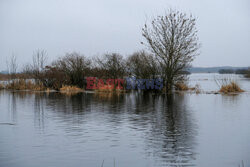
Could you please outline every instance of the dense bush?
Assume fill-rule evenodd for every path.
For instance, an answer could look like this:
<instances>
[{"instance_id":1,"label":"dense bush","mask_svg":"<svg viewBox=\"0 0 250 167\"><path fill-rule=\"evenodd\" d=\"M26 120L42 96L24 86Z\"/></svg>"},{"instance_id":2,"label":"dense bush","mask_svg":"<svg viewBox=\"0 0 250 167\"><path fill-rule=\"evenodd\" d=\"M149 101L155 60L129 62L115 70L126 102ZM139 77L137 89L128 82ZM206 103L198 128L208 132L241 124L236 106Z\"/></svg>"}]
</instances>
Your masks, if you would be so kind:
<instances>
[{"instance_id":1,"label":"dense bush","mask_svg":"<svg viewBox=\"0 0 250 167\"><path fill-rule=\"evenodd\" d=\"M77 87L82 88L85 86L85 78L89 73L90 75L91 67L91 61L87 58L84 56L74 52L75 53L71 53L67 54L63 57L53 63L53 68L57 71L61 73L62 72L65 76L66 74L66 81L65 81L67 84L79 86Z\"/></svg>"}]
</instances>

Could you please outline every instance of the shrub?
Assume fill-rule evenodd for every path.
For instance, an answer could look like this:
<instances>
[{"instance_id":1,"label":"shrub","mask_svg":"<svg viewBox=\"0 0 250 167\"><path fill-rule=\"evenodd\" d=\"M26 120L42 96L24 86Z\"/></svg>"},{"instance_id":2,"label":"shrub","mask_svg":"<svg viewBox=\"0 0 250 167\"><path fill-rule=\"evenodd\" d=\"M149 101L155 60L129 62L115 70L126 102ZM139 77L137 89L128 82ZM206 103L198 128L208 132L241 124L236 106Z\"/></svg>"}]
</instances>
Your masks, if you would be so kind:
<instances>
[{"instance_id":1,"label":"shrub","mask_svg":"<svg viewBox=\"0 0 250 167\"><path fill-rule=\"evenodd\" d=\"M222 93L235 93L244 92L244 90L242 90L235 80L229 77L230 78L216 79L215 80L216 84L218 85L220 89L219 92Z\"/></svg>"},{"instance_id":2,"label":"shrub","mask_svg":"<svg viewBox=\"0 0 250 167\"><path fill-rule=\"evenodd\" d=\"M235 93L244 92L244 90L242 90L238 84L236 82L232 81L230 83L226 85L222 85L219 91L219 92L224 93Z\"/></svg>"},{"instance_id":3,"label":"shrub","mask_svg":"<svg viewBox=\"0 0 250 167\"><path fill-rule=\"evenodd\" d=\"M42 78L41 81L45 87L50 88L57 90L61 90L59 89L64 85L70 84L68 76L61 70L57 68L50 66L46 66L45 69L42 74Z\"/></svg>"},{"instance_id":4,"label":"shrub","mask_svg":"<svg viewBox=\"0 0 250 167\"><path fill-rule=\"evenodd\" d=\"M85 84L84 79L90 72L91 62L89 59L84 56L77 53L69 53L71 54L66 54L66 55L55 62L53 64L54 68L64 73L67 77L69 81L69 83L67 83L71 85L75 85L78 87L83 88Z\"/></svg>"}]
</instances>

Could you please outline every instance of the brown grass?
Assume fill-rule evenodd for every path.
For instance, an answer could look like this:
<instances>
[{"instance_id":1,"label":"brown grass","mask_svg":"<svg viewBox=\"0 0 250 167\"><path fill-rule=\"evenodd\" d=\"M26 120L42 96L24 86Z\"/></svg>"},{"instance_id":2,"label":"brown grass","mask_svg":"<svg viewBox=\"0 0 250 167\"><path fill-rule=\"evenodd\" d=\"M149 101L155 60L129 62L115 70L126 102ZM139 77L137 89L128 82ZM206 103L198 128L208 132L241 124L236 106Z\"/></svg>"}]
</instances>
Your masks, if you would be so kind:
<instances>
[{"instance_id":1,"label":"brown grass","mask_svg":"<svg viewBox=\"0 0 250 167\"><path fill-rule=\"evenodd\" d=\"M20 80L13 81L8 84L7 84L5 88L7 89L18 90L26 90L41 91L45 90L45 87L41 84L36 84L31 81L26 82L26 80L24 79L18 79Z\"/></svg>"},{"instance_id":2,"label":"brown grass","mask_svg":"<svg viewBox=\"0 0 250 167\"><path fill-rule=\"evenodd\" d=\"M196 84L195 87L190 87L186 84L183 82L175 84L175 90L180 91L193 91L198 94L201 92L200 85Z\"/></svg>"},{"instance_id":3,"label":"brown grass","mask_svg":"<svg viewBox=\"0 0 250 167\"><path fill-rule=\"evenodd\" d=\"M61 89L60 87L60 92L83 92L84 90L80 88L76 87L78 86L73 86L63 85Z\"/></svg>"},{"instance_id":4,"label":"brown grass","mask_svg":"<svg viewBox=\"0 0 250 167\"><path fill-rule=\"evenodd\" d=\"M28 74L18 73L19 74L15 74L15 79L32 79L33 77L33 76ZM12 79L11 75L9 74L0 74L0 80L5 81Z\"/></svg>"},{"instance_id":5,"label":"brown grass","mask_svg":"<svg viewBox=\"0 0 250 167\"><path fill-rule=\"evenodd\" d=\"M5 74L0 74L0 80L8 80L10 78L9 75Z\"/></svg>"},{"instance_id":6,"label":"brown grass","mask_svg":"<svg viewBox=\"0 0 250 167\"><path fill-rule=\"evenodd\" d=\"M182 82L180 83L176 83L175 86L175 90L182 91L188 91L189 89L188 85Z\"/></svg>"},{"instance_id":7,"label":"brown grass","mask_svg":"<svg viewBox=\"0 0 250 167\"><path fill-rule=\"evenodd\" d=\"M3 84L0 84L0 90L5 88Z\"/></svg>"},{"instance_id":8,"label":"brown grass","mask_svg":"<svg viewBox=\"0 0 250 167\"><path fill-rule=\"evenodd\" d=\"M219 92L224 93L237 93L244 92L244 90L242 90L238 84L236 82L232 81L230 83L226 85L222 85L219 91Z\"/></svg>"}]
</instances>

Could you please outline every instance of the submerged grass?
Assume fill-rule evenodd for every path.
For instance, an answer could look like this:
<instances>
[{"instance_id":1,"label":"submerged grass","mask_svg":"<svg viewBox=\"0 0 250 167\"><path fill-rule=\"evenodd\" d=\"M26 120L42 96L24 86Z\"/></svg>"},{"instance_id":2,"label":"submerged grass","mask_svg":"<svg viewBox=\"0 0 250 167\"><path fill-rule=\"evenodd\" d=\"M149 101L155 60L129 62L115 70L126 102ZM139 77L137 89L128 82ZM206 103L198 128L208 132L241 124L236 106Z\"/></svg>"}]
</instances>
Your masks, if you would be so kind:
<instances>
[{"instance_id":1,"label":"submerged grass","mask_svg":"<svg viewBox=\"0 0 250 167\"><path fill-rule=\"evenodd\" d=\"M193 91L198 94L199 93L201 92L200 85L196 84L195 87L189 87L186 83L182 82L180 83L176 83L175 86L175 90L180 91Z\"/></svg>"}]
</instances>

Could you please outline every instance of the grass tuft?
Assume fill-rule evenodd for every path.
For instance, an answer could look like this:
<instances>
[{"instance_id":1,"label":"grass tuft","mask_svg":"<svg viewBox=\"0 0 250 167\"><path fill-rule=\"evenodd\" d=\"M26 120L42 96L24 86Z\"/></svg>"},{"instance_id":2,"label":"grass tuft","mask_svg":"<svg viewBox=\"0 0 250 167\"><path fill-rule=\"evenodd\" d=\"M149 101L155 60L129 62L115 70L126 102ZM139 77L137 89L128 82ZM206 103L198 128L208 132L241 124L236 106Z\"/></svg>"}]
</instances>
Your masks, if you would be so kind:
<instances>
[{"instance_id":1,"label":"grass tuft","mask_svg":"<svg viewBox=\"0 0 250 167\"><path fill-rule=\"evenodd\" d=\"M219 92L224 93L237 93L244 92L244 90L242 90L238 84L234 81L231 81L229 84L223 85L221 87L219 91Z\"/></svg>"},{"instance_id":2,"label":"grass tuft","mask_svg":"<svg viewBox=\"0 0 250 167\"><path fill-rule=\"evenodd\" d=\"M60 92L83 92L84 90L76 86L73 86L63 85L61 89L60 87Z\"/></svg>"},{"instance_id":3,"label":"grass tuft","mask_svg":"<svg viewBox=\"0 0 250 167\"><path fill-rule=\"evenodd\" d=\"M219 93L226 93L224 94L233 93L240 93L245 91L241 89L239 85L236 81L236 79L232 78L232 75L231 77L216 79L215 77L215 81L219 88Z\"/></svg>"}]
</instances>

